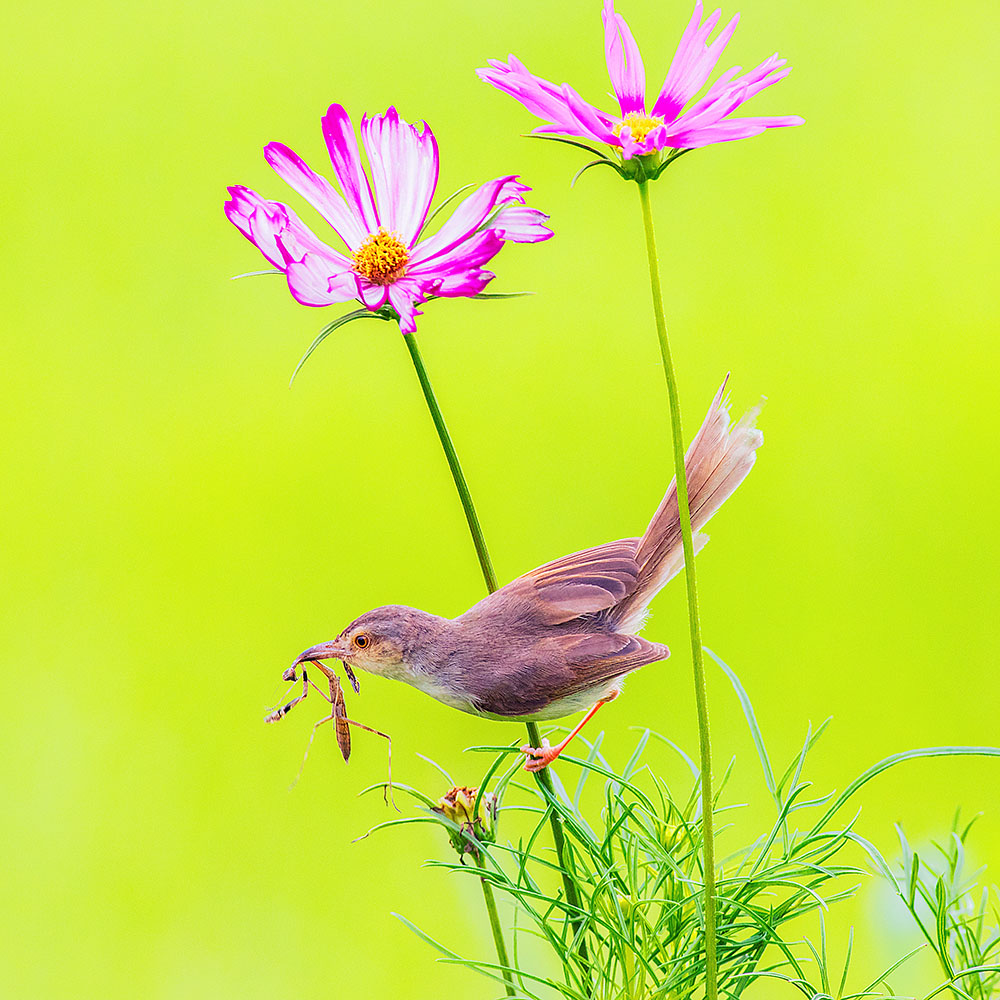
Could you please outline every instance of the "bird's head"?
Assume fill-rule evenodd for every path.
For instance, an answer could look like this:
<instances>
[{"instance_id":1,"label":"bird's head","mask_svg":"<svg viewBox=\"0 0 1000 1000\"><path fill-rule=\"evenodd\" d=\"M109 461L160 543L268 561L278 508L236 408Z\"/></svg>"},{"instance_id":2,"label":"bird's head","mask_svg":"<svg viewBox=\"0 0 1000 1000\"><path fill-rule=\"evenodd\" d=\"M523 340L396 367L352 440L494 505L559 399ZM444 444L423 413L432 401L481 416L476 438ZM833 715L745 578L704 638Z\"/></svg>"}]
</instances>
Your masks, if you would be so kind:
<instances>
[{"instance_id":1,"label":"bird's head","mask_svg":"<svg viewBox=\"0 0 1000 1000\"><path fill-rule=\"evenodd\" d=\"M290 669L294 669L299 663L328 659L339 659L349 668L357 668L381 676L410 681L414 672L411 662L422 644L436 635L439 618L405 606L386 606L369 611L355 620L334 639L311 647L298 656Z\"/></svg>"}]
</instances>

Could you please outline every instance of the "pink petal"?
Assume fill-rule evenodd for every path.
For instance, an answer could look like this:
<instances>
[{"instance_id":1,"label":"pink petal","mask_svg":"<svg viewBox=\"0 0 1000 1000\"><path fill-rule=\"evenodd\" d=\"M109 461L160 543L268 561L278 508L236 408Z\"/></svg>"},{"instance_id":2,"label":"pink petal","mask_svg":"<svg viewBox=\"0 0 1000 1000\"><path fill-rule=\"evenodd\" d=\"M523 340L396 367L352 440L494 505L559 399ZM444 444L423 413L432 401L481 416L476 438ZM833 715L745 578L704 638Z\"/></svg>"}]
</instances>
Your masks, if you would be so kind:
<instances>
[{"instance_id":1,"label":"pink petal","mask_svg":"<svg viewBox=\"0 0 1000 1000\"><path fill-rule=\"evenodd\" d=\"M400 316L399 323L400 330L404 335L414 333L416 329L416 316L423 315L417 307L422 301L422 292L417 284L403 279L388 287L388 301Z\"/></svg>"},{"instance_id":2,"label":"pink petal","mask_svg":"<svg viewBox=\"0 0 1000 1000\"><path fill-rule=\"evenodd\" d=\"M509 205L500 210L490 222L490 227L502 240L523 243L541 242L550 238L554 235L553 231L544 225L550 216L535 209L520 205Z\"/></svg>"},{"instance_id":3,"label":"pink petal","mask_svg":"<svg viewBox=\"0 0 1000 1000\"><path fill-rule=\"evenodd\" d=\"M436 186L438 175L438 153L434 136L426 123L422 132L401 119L393 106L383 115L377 115L370 119L363 117L360 131L370 167L377 200L378 215L382 225L400 235L407 246L411 247L426 217Z\"/></svg>"},{"instance_id":4,"label":"pink petal","mask_svg":"<svg viewBox=\"0 0 1000 1000\"><path fill-rule=\"evenodd\" d=\"M776 52L756 68L734 82L734 84L742 82L747 86L747 99L787 77L791 71L791 67L786 66L787 60L781 59Z\"/></svg>"},{"instance_id":5,"label":"pink petal","mask_svg":"<svg viewBox=\"0 0 1000 1000\"><path fill-rule=\"evenodd\" d=\"M745 95L742 99L744 102L762 90L784 78L790 72L790 68L782 69L786 62L775 53L752 70L740 77L736 77L741 67L733 67L719 77L705 95L682 115L683 120L699 115L718 101L725 102L730 94L743 91Z\"/></svg>"},{"instance_id":6,"label":"pink petal","mask_svg":"<svg viewBox=\"0 0 1000 1000\"><path fill-rule=\"evenodd\" d=\"M623 17L615 13L613 0L605 0L602 18L605 29L605 53L607 66L612 85L619 102L623 116L630 112L645 112L645 71L637 45Z\"/></svg>"},{"instance_id":7,"label":"pink petal","mask_svg":"<svg viewBox=\"0 0 1000 1000\"><path fill-rule=\"evenodd\" d=\"M651 133L647 135L646 139L640 143L635 142L632 137L631 130L627 127L623 127L618 137L618 142L621 147L623 159L627 160L639 155L643 155L650 151L649 142Z\"/></svg>"},{"instance_id":8,"label":"pink petal","mask_svg":"<svg viewBox=\"0 0 1000 1000\"><path fill-rule=\"evenodd\" d=\"M288 206L264 199L258 194L242 185L228 188L233 199L225 204L226 215L272 264L284 270L289 260L299 260L307 253L312 253L327 261L332 271L351 267L347 258L319 240Z\"/></svg>"},{"instance_id":9,"label":"pink petal","mask_svg":"<svg viewBox=\"0 0 1000 1000\"><path fill-rule=\"evenodd\" d=\"M357 295L368 309L375 311L386 303L388 296L388 286L373 284L363 277L354 273L353 277L355 281Z\"/></svg>"},{"instance_id":10,"label":"pink petal","mask_svg":"<svg viewBox=\"0 0 1000 1000\"><path fill-rule=\"evenodd\" d=\"M681 37L651 115L673 118L687 102L688 98L681 93L680 83L686 68L696 56L695 43L701 22L703 11L702 0L696 0L693 14Z\"/></svg>"},{"instance_id":11,"label":"pink petal","mask_svg":"<svg viewBox=\"0 0 1000 1000\"><path fill-rule=\"evenodd\" d=\"M699 27L703 8L701 0L697 0L693 15L678 46L651 115L671 122L704 85L736 28L739 18L738 14L733 17L710 45L706 43L722 12L717 10Z\"/></svg>"},{"instance_id":12,"label":"pink petal","mask_svg":"<svg viewBox=\"0 0 1000 1000\"><path fill-rule=\"evenodd\" d=\"M723 73L711 86L704 96L689 109L688 113L696 113L701 109L714 101L730 87L742 67L735 66Z\"/></svg>"},{"instance_id":13,"label":"pink petal","mask_svg":"<svg viewBox=\"0 0 1000 1000\"><path fill-rule=\"evenodd\" d=\"M343 107L335 104L331 106L322 120L323 132L336 176L345 197L359 219L366 233L373 233L378 229L379 221L369 183L362 167L358 145L350 119Z\"/></svg>"},{"instance_id":14,"label":"pink petal","mask_svg":"<svg viewBox=\"0 0 1000 1000\"><path fill-rule=\"evenodd\" d=\"M342 196L337 192L326 178L315 173L297 154L282 143L273 142L264 147L265 159L278 175L317 210L349 247L357 248L368 233L363 224L349 209Z\"/></svg>"},{"instance_id":15,"label":"pink petal","mask_svg":"<svg viewBox=\"0 0 1000 1000\"><path fill-rule=\"evenodd\" d=\"M227 188L231 198L224 203L224 211L228 219L242 231L245 236L249 237L249 229L248 218L258 205L266 203L256 192L242 185L235 185ZM277 206L281 203L271 203Z\"/></svg>"},{"instance_id":16,"label":"pink petal","mask_svg":"<svg viewBox=\"0 0 1000 1000\"><path fill-rule=\"evenodd\" d=\"M734 78L738 68L729 71L718 80L702 99L669 126L667 144L679 148L692 148L714 141L726 141L758 134L770 124L757 129L746 123L768 121L772 119L746 118L738 119L745 124L738 128L710 130L751 97L787 76L791 69L785 66L785 61L774 54L743 76ZM782 124L799 124L802 120L795 116L786 116L780 120ZM711 135L720 135L718 140L710 139Z\"/></svg>"},{"instance_id":17,"label":"pink petal","mask_svg":"<svg viewBox=\"0 0 1000 1000\"><path fill-rule=\"evenodd\" d=\"M289 289L294 298L301 304L309 306L323 306L338 302L348 301L356 296L356 285L353 272L345 272L338 274L330 274L328 262L314 254L306 254L302 261L288 263L286 274Z\"/></svg>"},{"instance_id":18,"label":"pink petal","mask_svg":"<svg viewBox=\"0 0 1000 1000\"><path fill-rule=\"evenodd\" d=\"M587 102L568 84L563 84L561 90L568 107L579 125L577 133L611 145L618 145L618 139L613 130L608 117Z\"/></svg>"},{"instance_id":19,"label":"pink petal","mask_svg":"<svg viewBox=\"0 0 1000 1000\"><path fill-rule=\"evenodd\" d=\"M668 143L668 131L666 126L658 126L650 131L645 138L645 152L653 152L662 150Z\"/></svg>"},{"instance_id":20,"label":"pink petal","mask_svg":"<svg viewBox=\"0 0 1000 1000\"><path fill-rule=\"evenodd\" d=\"M697 148L717 142L729 141L752 137L760 134L769 128L802 125L805 119L794 116L731 118L701 127L686 130L669 138L668 144L677 148Z\"/></svg>"},{"instance_id":21,"label":"pink petal","mask_svg":"<svg viewBox=\"0 0 1000 1000\"><path fill-rule=\"evenodd\" d=\"M786 116L763 116L753 117L742 119L745 121L756 122L762 124L767 128L778 127L787 127L803 125L806 121L802 116L794 115ZM730 119L731 122L739 119Z\"/></svg>"},{"instance_id":22,"label":"pink petal","mask_svg":"<svg viewBox=\"0 0 1000 1000\"><path fill-rule=\"evenodd\" d=\"M478 269L473 269L443 278L437 283L433 294L444 297L459 297L476 295L484 289L495 276L491 271Z\"/></svg>"},{"instance_id":23,"label":"pink petal","mask_svg":"<svg viewBox=\"0 0 1000 1000\"><path fill-rule=\"evenodd\" d=\"M682 132L703 127L720 121L746 100L746 85L730 87L709 103L701 102L693 109L670 124L668 131L669 135L674 136Z\"/></svg>"},{"instance_id":24,"label":"pink petal","mask_svg":"<svg viewBox=\"0 0 1000 1000\"><path fill-rule=\"evenodd\" d=\"M267 201L255 192L243 186L233 186L228 188L231 198L224 206L226 216L257 248L272 265L284 269L284 260L275 236L285 227L287 220L287 207L280 203Z\"/></svg>"},{"instance_id":25,"label":"pink petal","mask_svg":"<svg viewBox=\"0 0 1000 1000\"><path fill-rule=\"evenodd\" d=\"M480 228L497 205L514 202L523 204L523 193L531 189L517 181L516 176L511 175L494 179L481 186L462 201L451 216L434 235L418 243L410 256L411 266L445 253L467 239Z\"/></svg>"},{"instance_id":26,"label":"pink petal","mask_svg":"<svg viewBox=\"0 0 1000 1000\"><path fill-rule=\"evenodd\" d=\"M351 262L347 257L320 241L310 229L301 222L292 209L286 207L287 222L285 228L277 235L277 239L286 259L300 259L307 253L312 253L327 261L332 270L351 269Z\"/></svg>"},{"instance_id":27,"label":"pink petal","mask_svg":"<svg viewBox=\"0 0 1000 1000\"><path fill-rule=\"evenodd\" d=\"M426 281L478 267L493 258L502 248L504 241L491 227L474 233L458 244L432 258L416 263L408 269L407 276Z\"/></svg>"},{"instance_id":28,"label":"pink petal","mask_svg":"<svg viewBox=\"0 0 1000 1000\"><path fill-rule=\"evenodd\" d=\"M476 71L480 78L522 103L528 111L550 124L535 130L570 135L580 135L579 126L575 117L568 107L561 88L550 82L531 74L521 62L511 55L506 63L496 60L489 60L489 68L481 68Z\"/></svg>"}]
</instances>

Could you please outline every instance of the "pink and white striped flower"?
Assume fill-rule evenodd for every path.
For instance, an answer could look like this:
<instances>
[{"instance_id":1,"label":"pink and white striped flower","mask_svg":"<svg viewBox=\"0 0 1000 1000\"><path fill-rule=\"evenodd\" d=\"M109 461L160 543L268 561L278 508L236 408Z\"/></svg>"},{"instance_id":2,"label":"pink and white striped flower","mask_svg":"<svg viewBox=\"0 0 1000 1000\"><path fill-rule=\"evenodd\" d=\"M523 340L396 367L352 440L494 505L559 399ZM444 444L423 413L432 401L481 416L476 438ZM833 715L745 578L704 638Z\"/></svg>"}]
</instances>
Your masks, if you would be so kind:
<instances>
[{"instance_id":1,"label":"pink and white striped flower","mask_svg":"<svg viewBox=\"0 0 1000 1000\"><path fill-rule=\"evenodd\" d=\"M404 334L415 332L419 305L429 296L472 296L480 293L495 275L484 268L507 241L537 243L554 235L544 224L548 216L524 205L524 194L530 189L513 176L498 177L469 194L434 234L421 239L438 179L438 152L435 138L426 123L421 131L404 121L392 106L382 116L362 117L360 132L371 175L365 173L351 120L342 106L332 104L321 123L340 191L284 144L272 141L263 150L268 164L330 224L345 249L336 249L319 239L285 203L266 200L245 186L230 187L225 209L228 218L287 279L292 296L303 305L320 306L357 299L372 312L392 307Z\"/></svg>"},{"instance_id":2,"label":"pink and white striped flower","mask_svg":"<svg viewBox=\"0 0 1000 1000\"><path fill-rule=\"evenodd\" d=\"M615 12L613 0L605 0L602 15L605 32L605 54L608 71L621 113L611 115L590 105L568 83L558 86L531 74L512 54L507 61L489 60L489 66L476 72L484 80L521 102L527 109L547 123L534 129L535 134L588 138L620 149L623 160L656 152L668 147L684 150L757 135L769 128L802 124L800 116L756 117L727 117L755 94L784 78L791 70L776 53L742 76L740 66L724 72L698 101L687 107L705 85L737 25L739 14L735 15L710 44L707 40L721 17L718 9L703 22L703 2L697 0L693 15L681 39L660 91L647 109L645 69L637 45L623 17Z\"/></svg>"}]
</instances>

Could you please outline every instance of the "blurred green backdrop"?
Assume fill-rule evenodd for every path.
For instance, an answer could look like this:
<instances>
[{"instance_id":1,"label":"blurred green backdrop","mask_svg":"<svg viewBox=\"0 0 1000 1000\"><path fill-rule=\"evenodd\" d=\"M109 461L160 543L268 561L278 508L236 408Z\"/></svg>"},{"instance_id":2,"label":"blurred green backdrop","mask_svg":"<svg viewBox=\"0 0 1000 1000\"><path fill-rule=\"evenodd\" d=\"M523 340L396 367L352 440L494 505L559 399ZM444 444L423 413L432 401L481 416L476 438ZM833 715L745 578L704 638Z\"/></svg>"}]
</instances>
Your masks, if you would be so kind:
<instances>
[{"instance_id":1,"label":"blurred green backdrop","mask_svg":"<svg viewBox=\"0 0 1000 1000\"><path fill-rule=\"evenodd\" d=\"M465 970L432 965L432 952L389 915L399 910L467 954L490 954L474 890L417 865L447 848L423 829L350 842L387 812L357 790L384 777L384 745L360 733L348 768L322 731L298 788L288 793L319 705L311 701L276 728L260 724L290 657L378 603L403 602L450 616L481 597L482 585L458 504L399 335L386 325L352 324L325 343L289 392L290 368L332 312L298 307L276 277L228 281L260 260L222 214L225 185L243 182L314 217L262 162L261 145L279 138L325 170L319 116L335 100L357 116L396 104L404 117L430 121L442 150L442 196L467 181L520 172L558 234L543 246L507 248L496 261L496 289L534 289L534 299L430 304L420 324L421 346L466 466L501 579L585 545L641 530L669 479L669 440L634 188L595 170L570 191L575 151L519 137L534 120L472 74L486 57L516 52L533 71L599 99L606 91L598 0L587 3L307 3L22 5L5 30L3 299L2 674L2 978L11 997L265 997L490 995L490 986ZM796 68L749 113L803 113L808 124L686 156L653 189L672 334L689 432L728 370L736 409L766 393L765 446L754 474L717 519L700 564L705 640L742 674L777 758L791 754L810 720L836 719L812 766L820 790L840 786L883 754L924 744L997 742L998 625L995 419L998 15L996 3L883 5L755 0L721 62L751 66L777 48ZM917 842L945 828L956 805L987 812L976 841L979 862L1000 853L996 762L916 762L866 791L860 829L891 853L897 819ZM397 777L433 790L440 782L418 751L474 781L481 765L461 748L513 738L515 729L462 716L405 687L364 678L351 713L394 735ZM612 760L621 764L639 725L695 745L682 587L660 597L647 634L674 645L676 659L640 672L603 716ZM766 818L757 765L727 682L711 675L717 761L739 755L735 797ZM688 2L622 4L656 84L691 11ZM837 941L855 919L867 969L910 941L872 890L835 922Z\"/></svg>"}]
</instances>

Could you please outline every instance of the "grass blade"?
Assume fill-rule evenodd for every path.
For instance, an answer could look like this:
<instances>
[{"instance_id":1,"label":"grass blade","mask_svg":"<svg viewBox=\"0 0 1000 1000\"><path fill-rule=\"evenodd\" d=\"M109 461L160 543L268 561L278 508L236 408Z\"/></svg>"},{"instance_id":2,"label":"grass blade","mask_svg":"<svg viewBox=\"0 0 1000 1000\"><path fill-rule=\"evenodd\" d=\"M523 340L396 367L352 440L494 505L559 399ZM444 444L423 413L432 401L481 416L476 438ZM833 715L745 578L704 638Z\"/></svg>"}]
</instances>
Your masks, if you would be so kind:
<instances>
[{"instance_id":1,"label":"grass blade","mask_svg":"<svg viewBox=\"0 0 1000 1000\"><path fill-rule=\"evenodd\" d=\"M1000 757L1000 748L985 746L939 746L911 750L891 755L878 762L853 781L814 826L812 833L818 832L857 791L878 775L900 763L921 758L961 756L983 756Z\"/></svg>"},{"instance_id":2,"label":"grass blade","mask_svg":"<svg viewBox=\"0 0 1000 1000\"><path fill-rule=\"evenodd\" d=\"M759 727L749 696L733 670L709 648L703 647L705 652L714 660L727 676L733 686L745 715L764 774L765 781L770 792L780 809L780 802L771 765L762 734Z\"/></svg>"}]
</instances>

